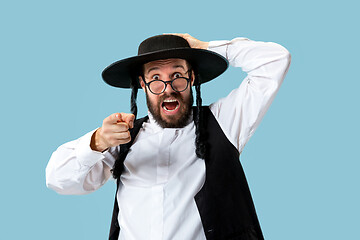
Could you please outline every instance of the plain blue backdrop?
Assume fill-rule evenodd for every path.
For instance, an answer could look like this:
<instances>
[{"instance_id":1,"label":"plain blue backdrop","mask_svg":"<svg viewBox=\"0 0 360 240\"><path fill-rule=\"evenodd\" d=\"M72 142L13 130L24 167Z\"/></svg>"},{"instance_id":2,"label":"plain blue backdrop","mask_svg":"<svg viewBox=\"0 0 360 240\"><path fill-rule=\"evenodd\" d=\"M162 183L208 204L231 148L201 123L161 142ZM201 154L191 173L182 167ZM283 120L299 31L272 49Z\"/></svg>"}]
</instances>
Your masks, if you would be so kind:
<instances>
[{"instance_id":1,"label":"plain blue backdrop","mask_svg":"<svg viewBox=\"0 0 360 240\"><path fill-rule=\"evenodd\" d=\"M0 1L0 15L1 145L1 172L0 239L107 239L116 184L112 180L94 194L80 196L61 196L45 187L45 168L52 152L61 144L77 138L101 125L103 118L114 112L128 112L130 91L110 87L101 80L101 71L112 62L136 54L138 44L147 37L161 33L186 32L203 41L230 39L241 36L255 40L278 42L292 53L292 63L288 74L274 102L257 131L245 148L241 158L251 189L265 238L270 240L339 239L360 239L358 231L360 211L359 172L359 94L359 6L353 1L252 1L117 1L113 0L105 1L44 1ZM216 80L203 86L203 103L208 104L226 95L241 82L245 75L241 70L231 68ZM146 114L145 96L141 93L138 100L140 111L139 116Z\"/></svg>"}]
</instances>

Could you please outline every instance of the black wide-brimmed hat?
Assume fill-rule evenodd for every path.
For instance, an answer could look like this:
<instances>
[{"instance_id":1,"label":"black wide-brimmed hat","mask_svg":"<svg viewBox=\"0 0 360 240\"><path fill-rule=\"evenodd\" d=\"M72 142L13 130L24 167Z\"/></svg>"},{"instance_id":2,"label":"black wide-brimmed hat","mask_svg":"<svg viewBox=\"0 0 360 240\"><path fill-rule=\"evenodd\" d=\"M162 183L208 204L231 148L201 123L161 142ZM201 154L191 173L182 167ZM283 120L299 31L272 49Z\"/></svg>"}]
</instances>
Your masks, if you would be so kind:
<instances>
[{"instance_id":1,"label":"black wide-brimmed hat","mask_svg":"<svg viewBox=\"0 0 360 240\"><path fill-rule=\"evenodd\" d=\"M136 79L141 72L142 64L157 60L173 58L185 59L190 63L192 67L200 76L200 84L207 82L215 78L224 72L228 66L228 61L222 56L214 52L202 49L191 48L187 41L183 38L179 36L168 34L164 34L151 37L143 41L138 48L138 55L115 62L104 69L102 76L105 82L114 87L126 88L130 88L132 79ZM140 85L137 80L138 88L140 88Z\"/></svg>"}]
</instances>

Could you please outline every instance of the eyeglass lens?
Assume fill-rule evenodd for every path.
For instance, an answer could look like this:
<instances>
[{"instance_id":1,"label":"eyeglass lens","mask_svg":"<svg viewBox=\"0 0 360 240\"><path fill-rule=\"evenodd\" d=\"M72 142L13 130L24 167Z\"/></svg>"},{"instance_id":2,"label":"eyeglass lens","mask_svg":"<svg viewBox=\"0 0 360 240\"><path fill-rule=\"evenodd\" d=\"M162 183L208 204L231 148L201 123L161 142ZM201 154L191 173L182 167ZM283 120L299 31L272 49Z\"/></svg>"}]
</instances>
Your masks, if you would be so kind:
<instances>
[{"instance_id":1,"label":"eyeglass lens","mask_svg":"<svg viewBox=\"0 0 360 240\"><path fill-rule=\"evenodd\" d=\"M188 83L188 80L185 78L180 77L173 80L171 83L173 90L180 92L184 91L187 87ZM166 86L167 83L164 82L159 80L155 80L151 82L150 81L149 86L150 90L154 93L161 93L165 90Z\"/></svg>"}]
</instances>

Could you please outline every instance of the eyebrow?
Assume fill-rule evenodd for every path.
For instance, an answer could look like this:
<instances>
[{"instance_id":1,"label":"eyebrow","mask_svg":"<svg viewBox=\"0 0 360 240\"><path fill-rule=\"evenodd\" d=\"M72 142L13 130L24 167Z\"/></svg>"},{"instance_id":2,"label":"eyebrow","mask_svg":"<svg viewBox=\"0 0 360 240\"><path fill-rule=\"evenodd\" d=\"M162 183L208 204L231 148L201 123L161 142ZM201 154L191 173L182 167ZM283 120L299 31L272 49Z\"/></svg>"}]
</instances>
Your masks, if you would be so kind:
<instances>
[{"instance_id":1,"label":"eyebrow","mask_svg":"<svg viewBox=\"0 0 360 240\"><path fill-rule=\"evenodd\" d=\"M149 74L151 71L161 69L158 67L153 67L149 69L148 70L146 74ZM180 65L177 65L173 66L173 69L182 68L185 72L185 70L184 66Z\"/></svg>"}]
</instances>

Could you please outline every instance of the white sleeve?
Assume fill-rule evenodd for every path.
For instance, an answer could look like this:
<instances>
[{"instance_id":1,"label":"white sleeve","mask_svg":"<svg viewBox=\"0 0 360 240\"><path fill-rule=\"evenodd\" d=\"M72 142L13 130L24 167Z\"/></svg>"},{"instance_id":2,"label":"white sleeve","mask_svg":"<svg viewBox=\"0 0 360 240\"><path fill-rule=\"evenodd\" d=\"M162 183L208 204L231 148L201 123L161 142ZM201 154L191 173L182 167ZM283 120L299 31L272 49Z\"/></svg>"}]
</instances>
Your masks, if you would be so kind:
<instances>
[{"instance_id":1,"label":"white sleeve","mask_svg":"<svg viewBox=\"0 0 360 240\"><path fill-rule=\"evenodd\" d=\"M290 53L283 47L278 44L270 42L258 42L243 38L236 38L230 41L214 41L209 43L209 50L216 52L227 58L231 66L239 67L248 74L238 88L234 90L227 96L210 105L210 109L219 123L223 131L227 137L237 149L241 152L249 139L253 134L272 102L289 68L291 59Z\"/></svg>"},{"instance_id":2,"label":"white sleeve","mask_svg":"<svg viewBox=\"0 0 360 240\"><path fill-rule=\"evenodd\" d=\"M102 153L101 152L93 151L90 146L91 137L95 130L75 140L61 145L52 155L46 169L46 185L60 194L72 194L77 195L91 193L99 188L112 176L110 171L118 155L118 147L112 148Z\"/></svg>"}]
</instances>

